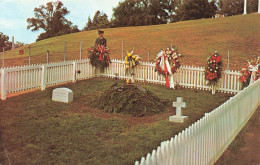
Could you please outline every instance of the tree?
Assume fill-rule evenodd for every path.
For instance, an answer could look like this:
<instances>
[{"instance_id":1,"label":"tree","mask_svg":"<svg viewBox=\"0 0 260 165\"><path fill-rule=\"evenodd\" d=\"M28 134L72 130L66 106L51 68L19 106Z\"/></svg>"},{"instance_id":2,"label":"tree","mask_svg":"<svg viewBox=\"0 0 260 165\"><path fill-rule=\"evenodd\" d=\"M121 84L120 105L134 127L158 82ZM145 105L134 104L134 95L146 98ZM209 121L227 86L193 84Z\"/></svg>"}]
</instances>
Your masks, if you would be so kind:
<instances>
[{"instance_id":1,"label":"tree","mask_svg":"<svg viewBox=\"0 0 260 165\"><path fill-rule=\"evenodd\" d=\"M16 47L14 48L18 48L21 47L25 45L23 42L20 42L16 41L14 45Z\"/></svg>"},{"instance_id":2,"label":"tree","mask_svg":"<svg viewBox=\"0 0 260 165\"><path fill-rule=\"evenodd\" d=\"M243 14L244 0L220 0L218 3L220 9L220 13L228 16L240 14Z\"/></svg>"},{"instance_id":3,"label":"tree","mask_svg":"<svg viewBox=\"0 0 260 165\"><path fill-rule=\"evenodd\" d=\"M9 40L9 38L6 34L5 36L1 31L0 34L0 52L2 52L4 47L5 51L8 50L10 50L12 46L12 44Z\"/></svg>"},{"instance_id":4,"label":"tree","mask_svg":"<svg viewBox=\"0 0 260 165\"><path fill-rule=\"evenodd\" d=\"M184 0L183 2L179 1L178 8L176 11L175 19L173 20L177 21L190 20L204 18L209 18L214 17L217 9L216 2L214 1L209 2L208 0L195 0L197 1L189 0Z\"/></svg>"},{"instance_id":5,"label":"tree","mask_svg":"<svg viewBox=\"0 0 260 165\"><path fill-rule=\"evenodd\" d=\"M46 3L46 6L42 4L39 8L35 7L34 12L35 17L29 18L27 20L28 24L27 29L33 28L30 30L32 31L36 31L41 29L45 31L45 32L40 34L38 37L37 41L48 38L56 36L70 33L75 31L79 31L76 25L72 27L72 23L65 18L65 16L70 13L69 12L66 7L63 7L63 3L61 1L58 1L54 2L50 2Z\"/></svg>"},{"instance_id":6,"label":"tree","mask_svg":"<svg viewBox=\"0 0 260 165\"><path fill-rule=\"evenodd\" d=\"M108 19L108 17L105 13L101 12L98 10L95 14L93 18L93 19L92 21L90 17L89 16L88 21L86 25L83 29L84 30L91 30L103 28L107 28L110 27L110 23Z\"/></svg>"},{"instance_id":7,"label":"tree","mask_svg":"<svg viewBox=\"0 0 260 165\"><path fill-rule=\"evenodd\" d=\"M93 30L94 29L92 21L90 17L88 17L88 21L86 25L83 29L84 31Z\"/></svg>"},{"instance_id":8,"label":"tree","mask_svg":"<svg viewBox=\"0 0 260 165\"><path fill-rule=\"evenodd\" d=\"M244 10L244 0L219 0L218 4L220 11L221 14L224 14L228 16L234 15L243 14ZM247 0L247 12L250 13L257 12L257 10L258 0Z\"/></svg>"}]
</instances>

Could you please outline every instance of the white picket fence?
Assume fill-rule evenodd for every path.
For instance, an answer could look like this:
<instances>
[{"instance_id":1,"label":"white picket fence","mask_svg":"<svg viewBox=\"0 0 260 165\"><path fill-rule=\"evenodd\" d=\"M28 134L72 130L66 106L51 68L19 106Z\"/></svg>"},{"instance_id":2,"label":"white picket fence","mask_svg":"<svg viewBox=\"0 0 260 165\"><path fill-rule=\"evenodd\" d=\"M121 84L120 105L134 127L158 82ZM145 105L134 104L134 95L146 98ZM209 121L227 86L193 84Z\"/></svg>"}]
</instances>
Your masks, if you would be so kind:
<instances>
[{"instance_id":1,"label":"white picket fence","mask_svg":"<svg viewBox=\"0 0 260 165\"><path fill-rule=\"evenodd\" d=\"M24 91L41 88L43 91L46 87L68 82L76 82L76 80L90 78L95 76L95 69L90 64L88 59L82 59L84 60L71 61L56 63L43 64L41 65L24 66L8 68L2 68L0 71L0 86L1 98L2 100L6 99L6 95L11 93ZM181 68L174 75L170 77L170 82L173 87L173 83L179 83L181 86L189 88L196 88L204 90L211 90L211 87L207 86L204 77L204 69L200 67L181 66ZM144 81L152 83L156 83L165 84L165 78L154 71L155 65L154 63L145 62L141 62L141 65L136 67L135 72L135 81ZM239 72L235 71L224 71L223 76L217 88L218 92L236 93L240 91L240 81L238 80ZM116 76L121 79L131 78L127 75L125 75L125 68L124 61L118 60L112 60L110 67L106 69L102 76L111 78ZM81 73L76 73L79 69Z\"/></svg>"},{"instance_id":2,"label":"white picket fence","mask_svg":"<svg viewBox=\"0 0 260 165\"><path fill-rule=\"evenodd\" d=\"M147 154L146 157L142 157L140 162L136 160L135 165L213 165L218 159L240 131L250 118L260 104L260 79L248 87L211 112L204 115L205 116L169 140L161 143L156 150L153 150L151 154Z\"/></svg>"},{"instance_id":3,"label":"white picket fence","mask_svg":"<svg viewBox=\"0 0 260 165\"><path fill-rule=\"evenodd\" d=\"M152 165L159 164L182 165L204 165L213 164L223 152L250 118L256 109L260 104L260 79L242 91L240 91L239 72L235 71L224 71L221 81L217 90L221 92L235 93L240 92L222 105L206 115L198 121L187 128L174 137L167 141L162 143L157 149L152 151L152 154L146 154L148 156L141 158L140 164L137 160L135 165ZM56 63L37 65L8 68L2 68L0 71L0 85L1 99L5 100L7 95L14 92L28 91L34 89L39 89L43 90L48 86L69 82L75 82L80 79L85 79L95 77L95 70L90 64L88 59ZM205 85L204 74L204 69L201 67L196 67L182 66L171 79L171 83L178 83L184 87L193 88L198 88L203 90L211 88ZM135 71L135 79L138 81L144 81L152 83L156 83L165 84L165 80L163 76L158 75L154 70L154 64L142 61L142 65L138 66ZM110 77L117 77L122 79L131 78L125 74L125 66L122 60L113 60L110 66L101 76ZM81 73L76 72L80 70Z\"/></svg>"},{"instance_id":4,"label":"white picket fence","mask_svg":"<svg viewBox=\"0 0 260 165\"><path fill-rule=\"evenodd\" d=\"M195 88L205 90L209 90L212 88L208 86L207 87L204 77L204 68L202 67L181 66L177 71L171 78L170 76L170 83L177 83L182 86L190 88ZM141 65L136 67L135 72L135 80L140 81L148 81L146 82L165 84L165 78L157 73L156 71L155 73L155 64L153 63L145 62L141 62ZM225 70L223 73L222 77L219 84L217 88L217 91L221 92L230 93L236 93L240 91L241 87L241 83L239 80L240 73L237 71L229 71ZM131 78L127 76L125 74L125 68L124 61L118 60L113 60L113 62L103 75L103 76L114 77L117 73L119 78Z\"/></svg>"}]
</instances>

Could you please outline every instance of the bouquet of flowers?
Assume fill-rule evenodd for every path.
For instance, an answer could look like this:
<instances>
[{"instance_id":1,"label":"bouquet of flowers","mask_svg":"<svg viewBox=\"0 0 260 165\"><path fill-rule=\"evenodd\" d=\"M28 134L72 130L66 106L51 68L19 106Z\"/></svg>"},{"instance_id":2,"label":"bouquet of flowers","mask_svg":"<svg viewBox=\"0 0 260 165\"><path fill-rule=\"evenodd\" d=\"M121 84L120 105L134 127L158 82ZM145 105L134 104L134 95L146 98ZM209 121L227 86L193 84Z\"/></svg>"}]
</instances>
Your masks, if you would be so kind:
<instances>
[{"instance_id":1,"label":"bouquet of flowers","mask_svg":"<svg viewBox=\"0 0 260 165\"><path fill-rule=\"evenodd\" d=\"M89 55L91 65L95 67L100 68L101 71L103 72L106 67L109 67L109 63L111 63L110 56L110 50L108 48L98 45L97 47L93 47L88 49L89 53L88 55Z\"/></svg>"},{"instance_id":2,"label":"bouquet of flowers","mask_svg":"<svg viewBox=\"0 0 260 165\"><path fill-rule=\"evenodd\" d=\"M174 74L181 65L179 60L181 56L181 54L178 54L177 50L168 48L165 50L160 50L162 51L158 53L156 58L155 60L156 62L155 67L155 71L164 76L168 76L170 74Z\"/></svg>"},{"instance_id":3,"label":"bouquet of flowers","mask_svg":"<svg viewBox=\"0 0 260 165\"><path fill-rule=\"evenodd\" d=\"M134 75L134 70L135 66L139 65L139 61L140 57L138 55L134 55L133 50L129 53L128 52L126 57L125 57L126 73L129 74Z\"/></svg>"},{"instance_id":4,"label":"bouquet of flowers","mask_svg":"<svg viewBox=\"0 0 260 165\"><path fill-rule=\"evenodd\" d=\"M215 86L218 82L219 78L221 78L222 65L221 56L216 50L212 55L210 53L210 57L207 59L207 63L205 69L205 78L207 82L208 85L212 85Z\"/></svg>"},{"instance_id":5,"label":"bouquet of flowers","mask_svg":"<svg viewBox=\"0 0 260 165\"><path fill-rule=\"evenodd\" d=\"M246 66L242 66L242 70L239 72L242 74L239 78L239 79L242 83L243 88L244 87L248 86L252 78L255 81L260 78L260 55L257 59L253 60L247 62Z\"/></svg>"}]
</instances>

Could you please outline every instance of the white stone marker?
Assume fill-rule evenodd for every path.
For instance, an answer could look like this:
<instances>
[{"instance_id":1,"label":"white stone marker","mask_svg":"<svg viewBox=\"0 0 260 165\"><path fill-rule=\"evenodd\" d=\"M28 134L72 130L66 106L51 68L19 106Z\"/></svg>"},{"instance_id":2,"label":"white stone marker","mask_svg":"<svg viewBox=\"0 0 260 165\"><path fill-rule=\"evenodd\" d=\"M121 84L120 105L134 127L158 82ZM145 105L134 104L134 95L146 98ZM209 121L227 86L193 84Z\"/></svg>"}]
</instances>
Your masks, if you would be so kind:
<instances>
[{"instance_id":1,"label":"white stone marker","mask_svg":"<svg viewBox=\"0 0 260 165\"><path fill-rule=\"evenodd\" d=\"M57 88L53 90L52 95L52 100L55 101L67 103L69 103L73 101L73 91L67 88Z\"/></svg>"},{"instance_id":2,"label":"white stone marker","mask_svg":"<svg viewBox=\"0 0 260 165\"><path fill-rule=\"evenodd\" d=\"M173 102L173 107L176 107L176 115L172 116L169 117L169 121L174 122L182 123L189 118L187 117L189 116L182 116L182 112L181 108L185 108L186 106L186 102L183 102L183 98L181 97L177 97L177 102Z\"/></svg>"}]
</instances>

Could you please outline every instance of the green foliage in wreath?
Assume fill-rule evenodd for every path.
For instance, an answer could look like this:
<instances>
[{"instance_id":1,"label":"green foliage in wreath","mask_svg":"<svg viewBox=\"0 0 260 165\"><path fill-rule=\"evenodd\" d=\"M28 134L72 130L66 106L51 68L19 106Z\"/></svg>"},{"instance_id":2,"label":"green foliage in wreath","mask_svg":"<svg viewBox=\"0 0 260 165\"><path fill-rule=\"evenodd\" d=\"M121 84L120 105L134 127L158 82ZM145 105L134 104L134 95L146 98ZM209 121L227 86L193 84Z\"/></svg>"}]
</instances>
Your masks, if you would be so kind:
<instances>
[{"instance_id":1,"label":"green foliage in wreath","mask_svg":"<svg viewBox=\"0 0 260 165\"><path fill-rule=\"evenodd\" d=\"M98 47L93 47L89 49L88 50L88 56L90 60L91 65L95 67L100 69L102 73L103 71L104 73L104 69L108 67L111 62L110 57L110 50L106 48L101 46L96 46Z\"/></svg>"}]
</instances>

